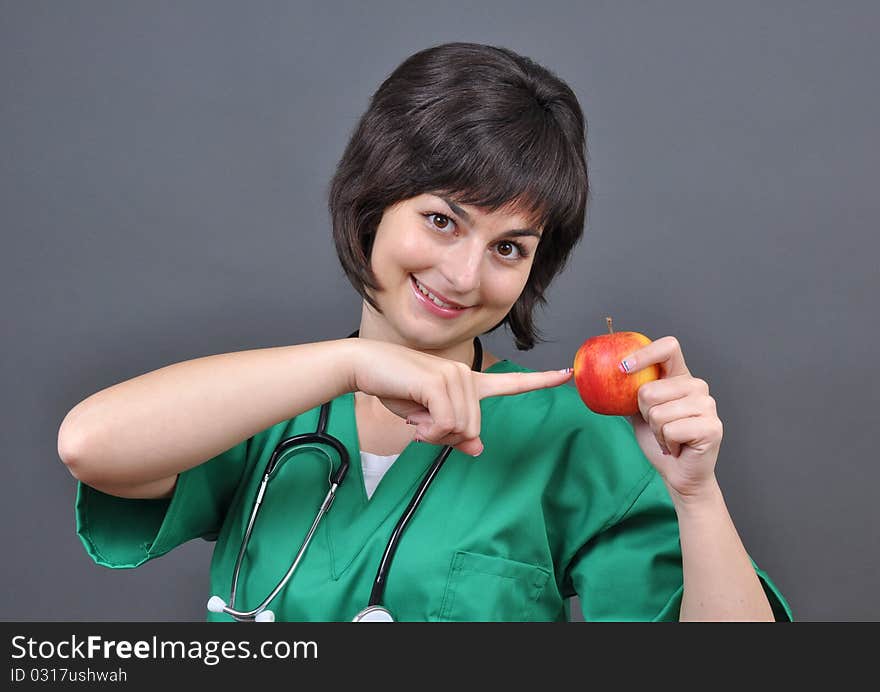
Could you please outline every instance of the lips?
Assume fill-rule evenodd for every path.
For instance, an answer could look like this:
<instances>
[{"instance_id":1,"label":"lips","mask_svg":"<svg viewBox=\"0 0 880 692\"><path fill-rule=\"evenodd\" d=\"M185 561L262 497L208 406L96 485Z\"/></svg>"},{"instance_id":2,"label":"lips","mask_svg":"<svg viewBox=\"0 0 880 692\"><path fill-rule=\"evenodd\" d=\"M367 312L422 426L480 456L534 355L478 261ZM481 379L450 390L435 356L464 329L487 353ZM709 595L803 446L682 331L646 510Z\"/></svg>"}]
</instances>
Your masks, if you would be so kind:
<instances>
[{"instance_id":1,"label":"lips","mask_svg":"<svg viewBox=\"0 0 880 692\"><path fill-rule=\"evenodd\" d=\"M410 283L415 301L425 310L432 315L445 319L454 319L467 313L470 307L464 307L460 308L452 307L442 307L437 304L420 290L419 283L414 276L410 275Z\"/></svg>"},{"instance_id":2,"label":"lips","mask_svg":"<svg viewBox=\"0 0 880 692\"><path fill-rule=\"evenodd\" d=\"M414 284L417 290L419 290L419 284L440 300L448 305L458 309L465 309L470 306L464 306L447 298L429 286L423 283L411 275Z\"/></svg>"}]
</instances>

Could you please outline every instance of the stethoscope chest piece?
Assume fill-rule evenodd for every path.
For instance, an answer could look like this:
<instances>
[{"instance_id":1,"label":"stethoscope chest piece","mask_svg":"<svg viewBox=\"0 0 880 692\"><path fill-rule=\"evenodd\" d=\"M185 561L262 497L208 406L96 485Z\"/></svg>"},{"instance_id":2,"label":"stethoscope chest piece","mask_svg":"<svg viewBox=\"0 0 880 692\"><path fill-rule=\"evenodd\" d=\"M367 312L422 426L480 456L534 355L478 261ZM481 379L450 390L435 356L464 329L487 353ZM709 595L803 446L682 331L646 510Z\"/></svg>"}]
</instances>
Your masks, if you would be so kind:
<instances>
[{"instance_id":1,"label":"stethoscope chest piece","mask_svg":"<svg viewBox=\"0 0 880 692\"><path fill-rule=\"evenodd\" d=\"M390 612L385 608L377 605L373 605L365 608L356 615L352 621L353 622L394 622L394 619Z\"/></svg>"}]
</instances>

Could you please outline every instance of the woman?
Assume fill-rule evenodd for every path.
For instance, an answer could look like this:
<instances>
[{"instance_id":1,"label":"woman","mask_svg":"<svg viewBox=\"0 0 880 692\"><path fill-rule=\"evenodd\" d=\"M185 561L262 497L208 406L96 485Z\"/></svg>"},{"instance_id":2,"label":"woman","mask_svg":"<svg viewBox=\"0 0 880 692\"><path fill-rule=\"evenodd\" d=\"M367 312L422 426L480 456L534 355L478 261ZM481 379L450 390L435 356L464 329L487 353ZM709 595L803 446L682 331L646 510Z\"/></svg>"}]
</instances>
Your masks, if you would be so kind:
<instances>
[{"instance_id":1,"label":"woman","mask_svg":"<svg viewBox=\"0 0 880 692\"><path fill-rule=\"evenodd\" d=\"M398 620L562 620L568 618L568 597L578 593L587 620L791 618L786 602L748 556L727 513L714 471L723 431L706 383L691 376L676 338L661 338L627 357L629 373L657 362L664 377L639 389L640 414L630 419L592 414L566 383L571 370L535 372L483 349L478 337L506 324L521 351L538 341L532 314L582 234L588 191L583 115L574 93L552 73L507 49L455 42L423 50L404 61L378 89L344 153L328 192L334 237L344 271L364 301L358 337L218 355L172 365L108 388L84 400L67 415L59 432L59 454L78 481L77 532L96 563L115 568L135 567L197 536L217 541L211 568L211 620L233 620L232 611L287 620L350 620L369 602L384 605ZM247 531L265 467L282 439L317 430L324 402L331 402L325 429L341 441L353 463L347 479L331 497L326 478L340 469L341 455L324 443L298 448L274 472L251 532ZM318 506L332 505L300 556L300 537L311 535ZM415 513L407 509L415 494L422 498ZM402 534L395 529L401 516L410 517ZM420 481L431 477L431 485L422 495Z\"/></svg>"}]
</instances>

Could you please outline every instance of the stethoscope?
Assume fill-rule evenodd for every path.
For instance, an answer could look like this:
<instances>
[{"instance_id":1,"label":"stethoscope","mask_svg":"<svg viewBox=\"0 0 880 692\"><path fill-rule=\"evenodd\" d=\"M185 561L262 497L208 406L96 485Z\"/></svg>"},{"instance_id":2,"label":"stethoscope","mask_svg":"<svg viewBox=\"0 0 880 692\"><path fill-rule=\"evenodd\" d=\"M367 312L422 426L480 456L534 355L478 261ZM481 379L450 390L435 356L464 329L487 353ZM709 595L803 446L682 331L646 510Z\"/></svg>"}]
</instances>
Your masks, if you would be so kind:
<instances>
[{"instance_id":1,"label":"stethoscope","mask_svg":"<svg viewBox=\"0 0 880 692\"><path fill-rule=\"evenodd\" d=\"M266 467L235 564L232 580L229 604L217 595L212 595L207 604L207 610L217 613L225 612L239 621L271 622L275 620L274 612L267 608L270 603L290 580L302 558L321 520L330 507L349 469L350 459L345 446L335 437L326 432L330 401L321 406L316 432L295 435L281 441L276 447ZM280 467L279 458L295 446L321 444L332 446L340 455L340 465L336 473L332 473L332 459L324 452L330 462L329 490L320 506L317 514L288 571L272 591L256 608L246 611L237 610L234 606L241 566L268 483L274 472ZM367 606L353 618L353 622L393 622L394 618L388 609L381 605L388 574L395 553L404 531L419 505L428 488L452 450L452 446L444 446L425 475L392 532L379 565ZM472 370L480 372L482 368L482 347L479 338L475 337ZM358 330L347 338L359 337Z\"/></svg>"}]
</instances>

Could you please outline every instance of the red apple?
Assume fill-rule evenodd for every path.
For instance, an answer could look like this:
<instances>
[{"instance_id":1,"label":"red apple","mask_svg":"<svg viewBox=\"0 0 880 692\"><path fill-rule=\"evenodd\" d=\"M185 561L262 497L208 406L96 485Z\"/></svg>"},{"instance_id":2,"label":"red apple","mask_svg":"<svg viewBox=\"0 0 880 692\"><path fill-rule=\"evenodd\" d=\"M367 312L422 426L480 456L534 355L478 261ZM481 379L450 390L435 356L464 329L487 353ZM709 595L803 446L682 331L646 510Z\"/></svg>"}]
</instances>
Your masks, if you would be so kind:
<instances>
[{"instance_id":1,"label":"red apple","mask_svg":"<svg viewBox=\"0 0 880 692\"><path fill-rule=\"evenodd\" d=\"M613 332L611 317L606 317L609 333L594 336L583 342L576 354L573 365L575 385L585 405L591 410L599 414L629 416L639 413L637 392L641 385L660 378L661 374L659 366L655 364L642 369L632 374L625 374L619 367L620 360L652 342L646 335L636 332Z\"/></svg>"}]
</instances>

